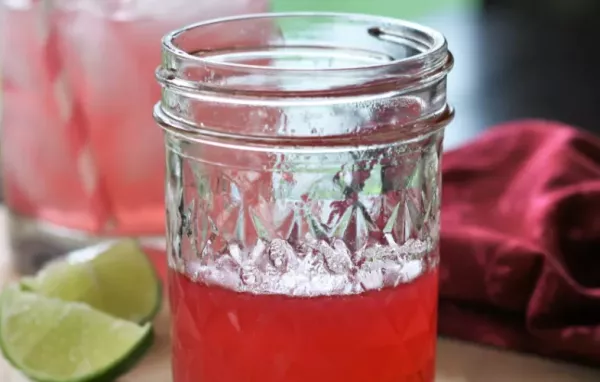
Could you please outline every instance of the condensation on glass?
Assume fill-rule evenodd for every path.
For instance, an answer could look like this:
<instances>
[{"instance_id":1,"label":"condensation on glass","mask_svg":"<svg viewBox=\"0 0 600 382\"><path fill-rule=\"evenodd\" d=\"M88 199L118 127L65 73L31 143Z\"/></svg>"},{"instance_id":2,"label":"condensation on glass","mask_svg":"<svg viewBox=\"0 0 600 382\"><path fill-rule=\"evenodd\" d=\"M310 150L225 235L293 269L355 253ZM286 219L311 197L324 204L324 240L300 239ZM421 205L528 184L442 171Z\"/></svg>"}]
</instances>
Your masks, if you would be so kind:
<instances>
[{"instance_id":1,"label":"condensation on glass","mask_svg":"<svg viewBox=\"0 0 600 382\"><path fill-rule=\"evenodd\" d=\"M352 296L410 283L437 269L440 214L440 161L444 129L454 115L446 100L446 76L454 63L443 35L420 25L380 17L334 14L274 14L225 19L190 26L167 35L163 40L163 59L156 76L162 87L162 99L154 108L154 117L165 132L167 159L166 191L168 258L174 283L180 275L197 284L260 296L284 295L293 297ZM175 375L192 375L176 370Z\"/></svg>"}]
</instances>

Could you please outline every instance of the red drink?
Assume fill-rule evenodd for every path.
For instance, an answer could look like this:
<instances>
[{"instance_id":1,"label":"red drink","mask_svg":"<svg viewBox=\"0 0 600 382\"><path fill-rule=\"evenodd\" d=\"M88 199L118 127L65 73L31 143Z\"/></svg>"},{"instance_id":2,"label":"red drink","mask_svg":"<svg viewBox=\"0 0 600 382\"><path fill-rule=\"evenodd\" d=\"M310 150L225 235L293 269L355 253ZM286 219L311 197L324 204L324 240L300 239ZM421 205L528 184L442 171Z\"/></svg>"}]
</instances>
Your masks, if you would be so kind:
<instances>
[{"instance_id":1,"label":"red drink","mask_svg":"<svg viewBox=\"0 0 600 382\"><path fill-rule=\"evenodd\" d=\"M426 272L410 282L357 294L330 296L298 297L276 294L256 294L239 292L199 281L195 282L175 270L170 273L170 290L173 332L173 366L174 380L178 382L308 382L432 382L434 378L438 282L437 269Z\"/></svg>"}]
</instances>

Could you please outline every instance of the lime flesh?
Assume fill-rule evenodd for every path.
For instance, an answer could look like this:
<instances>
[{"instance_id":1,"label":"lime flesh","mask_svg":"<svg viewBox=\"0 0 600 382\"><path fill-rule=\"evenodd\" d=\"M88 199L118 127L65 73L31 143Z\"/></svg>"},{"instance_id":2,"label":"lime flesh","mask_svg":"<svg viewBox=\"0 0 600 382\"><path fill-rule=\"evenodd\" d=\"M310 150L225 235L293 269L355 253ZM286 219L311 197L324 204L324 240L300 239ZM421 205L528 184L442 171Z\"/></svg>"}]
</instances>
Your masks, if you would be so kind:
<instances>
[{"instance_id":1,"label":"lime flesh","mask_svg":"<svg viewBox=\"0 0 600 382\"><path fill-rule=\"evenodd\" d=\"M161 284L151 263L136 241L132 240L122 240L122 241L106 243L74 252L62 260L52 263L33 277L23 279L21 285L25 289L47 297L68 301L85 303L96 309L122 319L142 323L152 320L160 308L162 296Z\"/></svg>"},{"instance_id":2,"label":"lime flesh","mask_svg":"<svg viewBox=\"0 0 600 382\"><path fill-rule=\"evenodd\" d=\"M135 323L116 318L78 302L67 302L21 290L18 286L6 288L0 297L0 346L6 358L27 376L35 381L52 382L73 382L110 381L125 371L149 348L152 342L152 331L150 323L142 326Z\"/></svg>"}]
</instances>

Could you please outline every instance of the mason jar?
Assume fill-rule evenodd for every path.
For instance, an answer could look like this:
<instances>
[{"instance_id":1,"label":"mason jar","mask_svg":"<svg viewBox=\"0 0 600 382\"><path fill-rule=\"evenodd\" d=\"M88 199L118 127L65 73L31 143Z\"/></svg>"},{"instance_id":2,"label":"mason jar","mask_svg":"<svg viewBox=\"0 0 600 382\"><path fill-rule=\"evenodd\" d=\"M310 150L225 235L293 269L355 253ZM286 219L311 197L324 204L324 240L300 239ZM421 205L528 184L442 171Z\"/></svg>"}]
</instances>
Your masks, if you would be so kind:
<instances>
[{"instance_id":1,"label":"mason jar","mask_svg":"<svg viewBox=\"0 0 600 382\"><path fill-rule=\"evenodd\" d=\"M129 237L139 240L149 252L156 265L164 264L164 200L163 183L165 160L162 145L162 135L158 129L146 130L153 122L149 111L160 95L160 88L152 76L160 60L159 41L164 34L181 25L195 21L256 12L266 12L270 6L268 0L168 0L0 0L0 65L2 69L1 88L3 104L0 159L3 195L8 214L6 228L13 264L20 273L33 274L45 264L69 251L107 240Z\"/></svg>"},{"instance_id":2,"label":"mason jar","mask_svg":"<svg viewBox=\"0 0 600 382\"><path fill-rule=\"evenodd\" d=\"M454 115L446 100L446 77L454 63L442 33L407 21L364 15L323 13L256 14L187 25L163 37L162 64L155 72L163 93L153 115L164 131L167 158L166 201L170 301L172 316L174 382L301 381L401 381L434 381L440 216L440 163L444 130Z\"/></svg>"}]
</instances>

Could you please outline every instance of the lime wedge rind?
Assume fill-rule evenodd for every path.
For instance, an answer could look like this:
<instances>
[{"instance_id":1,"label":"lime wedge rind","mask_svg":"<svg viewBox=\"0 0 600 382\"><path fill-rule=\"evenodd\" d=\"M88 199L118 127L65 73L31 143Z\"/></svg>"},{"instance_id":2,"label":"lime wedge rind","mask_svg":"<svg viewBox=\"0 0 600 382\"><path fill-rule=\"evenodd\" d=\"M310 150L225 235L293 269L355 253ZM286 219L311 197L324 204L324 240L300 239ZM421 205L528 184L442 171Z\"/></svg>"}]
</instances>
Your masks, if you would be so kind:
<instances>
[{"instance_id":1,"label":"lime wedge rind","mask_svg":"<svg viewBox=\"0 0 600 382\"><path fill-rule=\"evenodd\" d=\"M146 354L152 346L154 342L154 333L152 329L145 338L144 341L140 343L138 347L134 348L130 353L125 355L122 360L115 363L109 366L105 369L99 371L84 378L63 380L57 380L37 377L29 374L21 369L19 365L12 360L5 350L4 345L0 338L0 349L6 361L13 367L18 370L29 380L35 382L114 382L119 377L125 374L134 368Z\"/></svg>"},{"instance_id":2,"label":"lime wedge rind","mask_svg":"<svg viewBox=\"0 0 600 382\"><path fill-rule=\"evenodd\" d=\"M102 312L97 311L84 304L77 302L67 302L41 296L22 290L17 283L5 289L0 296L0 349L8 362L32 380L39 382L104 382L112 381L132 368L152 345L154 336L151 324L140 325L112 317ZM65 319L82 323L82 328L94 331L93 324L99 323L100 333L96 333L96 339L101 339L100 347L81 347L82 336L70 336L70 327L63 325ZM98 349L105 349L114 345L115 348L100 355L102 361L98 367L70 376L61 375L48 371L56 364L73 366L76 370L81 365L92 363L99 358ZM48 315L58 311L65 313L60 315L61 319L52 320ZM76 338L75 344L56 343L68 338ZM51 321L50 325L42 325L42 331L35 332L41 328L36 323ZM128 338L123 346L123 336ZM119 349L114 344L122 345ZM74 347L78 352L71 352ZM38 348L44 350L39 354Z\"/></svg>"},{"instance_id":3,"label":"lime wedge rind","mask_svg":"<svg viewBox=\"0 0 600 382\"><path fill-rule=\"evenodd\" d=\"M83 381L68 381L71 382L114 382L119 377L125 374L134 368L147 353L154 343L155 336L151 325L147 324L143 326L151 328L142 342L140 342L138 346L134 348L119 361L115 363L112 367L107 368L103 373L98 373L91 379ZM54 381L35 381L38 382L56 382Z\"/></svg>"}]
</instances>

